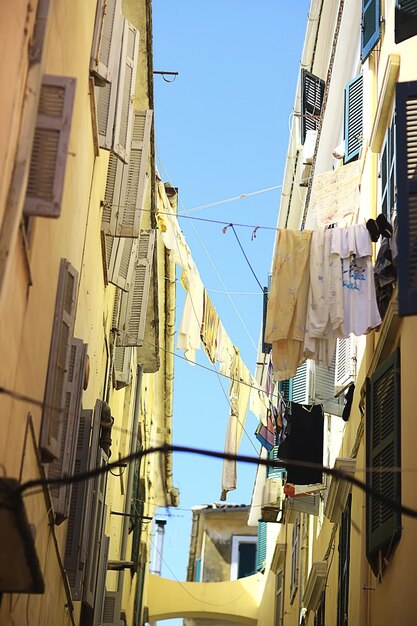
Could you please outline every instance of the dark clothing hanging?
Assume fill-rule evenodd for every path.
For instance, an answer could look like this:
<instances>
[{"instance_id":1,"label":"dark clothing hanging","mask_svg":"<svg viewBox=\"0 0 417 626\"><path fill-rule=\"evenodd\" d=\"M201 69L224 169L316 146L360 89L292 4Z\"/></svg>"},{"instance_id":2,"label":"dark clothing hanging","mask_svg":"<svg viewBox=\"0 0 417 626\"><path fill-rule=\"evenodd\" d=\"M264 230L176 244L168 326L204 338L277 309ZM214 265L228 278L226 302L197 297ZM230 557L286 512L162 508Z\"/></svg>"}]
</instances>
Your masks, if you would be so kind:
<instances>
[{"instance_id":1,"label":"dark clothing hanging","mask_svg":"<svg viewBox=\"0 0 417 626\"><path fill-rule=\"evenodd\" d=\"M283 443L279 446L278 455L281 460L294 460L315 463L322 465L323 461L324 417L323 407L321 404L313 405L302 405L291 401L289 409L289 421L291 425L290 434L287 435ZM287 466L287 482L300 485L316 483L322 483L322 473L320 470L307 468Z\"/></svg>"}]
</instances>

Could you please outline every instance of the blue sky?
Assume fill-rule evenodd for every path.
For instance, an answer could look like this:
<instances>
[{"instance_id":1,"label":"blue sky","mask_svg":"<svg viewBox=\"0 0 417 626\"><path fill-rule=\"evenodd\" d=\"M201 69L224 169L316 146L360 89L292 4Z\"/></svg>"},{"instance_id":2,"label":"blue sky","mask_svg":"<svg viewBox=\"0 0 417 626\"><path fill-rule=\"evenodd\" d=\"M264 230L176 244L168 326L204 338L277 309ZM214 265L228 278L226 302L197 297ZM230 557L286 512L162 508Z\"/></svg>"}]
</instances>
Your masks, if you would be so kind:
<instances>
[{"instance_id":1,"label":"blue sky","mask_svg":"<svg viewBox=\"0 0 417 626\"><path fill-rule=\"evenodd\" d=\"M153 0L154 42L154 70L176 71L180 74L171 85L155 74L155 117L158 167L163 178L179 188L180 211L282 184L288 139L288 128L298 74L309 4L308 0L212 0L204 2L200 0ZM204 283L223 323L249 369L254 372L262 315L262 295L230 228L224 235L221 225L185 219L179 220ZM223 451L228 414L228 404L215 374L175 359L174 443ZM174 484L180 488L181 507L167 518L162 576L186 580L191 516L190 506L219 501L221 485L221 462L177 454L174 458ZM190 213L194 217L275 227L281 191L276 190ZM237 228L237 234L260 282L266 285L275 231L258 229L256 238L251 240L252 228ZM249 504L254 478L254 468L238 465L238 490L229 493L228 502ZM249 412L240 452L253 455L259 448L253 434L258 422ZM181 316L185 293L178 286L177 323ZM201 349L197 360L204 365L210 365ZM181 624L183 620L167 620L164 624ZM225 380L223 384L226 394L229 386Z\"/></svg>"}]
</instances>

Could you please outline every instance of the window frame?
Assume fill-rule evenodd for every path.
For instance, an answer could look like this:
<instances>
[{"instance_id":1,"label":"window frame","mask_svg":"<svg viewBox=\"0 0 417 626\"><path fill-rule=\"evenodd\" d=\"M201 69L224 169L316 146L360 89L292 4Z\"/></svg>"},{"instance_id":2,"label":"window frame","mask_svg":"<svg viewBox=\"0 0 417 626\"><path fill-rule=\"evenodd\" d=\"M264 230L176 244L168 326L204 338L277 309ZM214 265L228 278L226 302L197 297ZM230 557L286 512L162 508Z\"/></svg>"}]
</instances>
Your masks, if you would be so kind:
<instances>
[{"instance_id":1,"label":"window frame","mask_svg":"<svg viewBox=\"0 0 417 626\"><path fill-rule=\"evenodd\" d=\"M231 550L230 573L230 580L238 580L239 564L239 548L240 544L252 544L257 545L257 539L256 535L233 535L232 540ZM256 550L255 552L254 573L256 573Z\"/></svg>"},{"instance_id":2,"label":"window frame","mask_svg":"<svg viewBox=\"0 0 417 626\"><path fill-rule=\"evenodd\" d=\"M337 615L337 626L348 626L349 587L350 565L350 546L351 524L351 509L352 495L350 494L348 498L346 506L342 514L341 518L339 534L339 547L338 590Z\"/></svg>"},{"instance_id":3,"label":"window frame","mask_svg":"<svg viewBox=\"0 0 417 626\"><path fill-rule=\"evenodd\" d=\"M301 526L300 513L293 525L292 538L291 561L290 590L290 603L292 604L295 598L298 589L299 579L299 559L301 531Z\"/></svg>"}]
</instances>

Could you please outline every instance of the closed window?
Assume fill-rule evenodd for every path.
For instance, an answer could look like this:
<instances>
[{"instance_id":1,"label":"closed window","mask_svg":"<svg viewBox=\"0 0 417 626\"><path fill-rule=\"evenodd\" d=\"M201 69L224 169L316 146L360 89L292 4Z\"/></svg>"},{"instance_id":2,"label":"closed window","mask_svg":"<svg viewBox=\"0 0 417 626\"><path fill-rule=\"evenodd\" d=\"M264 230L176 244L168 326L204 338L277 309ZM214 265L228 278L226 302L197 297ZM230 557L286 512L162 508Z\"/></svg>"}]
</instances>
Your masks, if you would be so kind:
<instances>
[{"instance_id":1,"label":"closed window","mask_svg":"<svg viewBox=\"0 0 417 626\"><path fill-rule=\"evenodd\" d=\"M389 472L389 468L401 467L400 426L401 417L400 396L400 353L398 349L382 363L368 381L366 400L366 435L367 466L373 470L367 474L367 485L373 490L399 503L401 502L401 476L399 472ZM366 525L367 557L375 576L381 576L391 554L401 535L401 514L373 495L366 494Z\"/></svg>"},{"instance_id":2,"label":"closed window","mask_svg":"<svg viewBox=\"0 0 417 626\"><path fill-rule=\"evenodd\" d=\"M299 514L295 523L294 523L292 535L292 546L291 567L290 590L290 599L291 603L294 599L298 588L299 562L300 538L300 516Z\"/></svg>"},{"instance_id":3,"label":"closed window","mask_svg":"<svg viewBox=\"0 0 417 626\"><path fill-rule=\"evenodd\" d=\"M350 550L351 507L351 495L349 495L348 501L344 511L342 514L339 535L339 562L338 585L338 598L337 621L337 626L348 626L348 611L349 589Z\"/></svg>"}]
</instances>

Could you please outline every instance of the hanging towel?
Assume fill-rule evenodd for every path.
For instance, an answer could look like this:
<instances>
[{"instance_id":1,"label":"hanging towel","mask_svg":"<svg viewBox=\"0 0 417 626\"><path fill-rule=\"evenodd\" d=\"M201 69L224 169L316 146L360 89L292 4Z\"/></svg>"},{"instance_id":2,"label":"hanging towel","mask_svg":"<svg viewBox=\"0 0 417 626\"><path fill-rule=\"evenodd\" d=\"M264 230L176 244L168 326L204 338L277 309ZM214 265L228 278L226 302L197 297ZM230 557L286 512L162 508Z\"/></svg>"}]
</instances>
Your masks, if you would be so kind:
<instances>
[{"instance_id":1,"label":"hanging towel","mask_svg":"<svg viewBox=\"0 0 417 626\"><path fill-rule=\"evenodd\" d=\"M177 348L184 351L184 356L191 361L195 361L197 351L200 347L200 336L203 313L203 299L204 287L197 270L183 275L182 280L183 286L187 289L187 293L179 329L177 344Z\"/></svg>"},{"instance_id":2,"label":"hanging towel","mask_svg":"<svg viewBox=\"0 0 417 626\"><path fill-rule=\"evenodd\" d=\"M217 349L217 340L219 323L219 319L216 311L205 289L204 291L203 304L203 314L201 328L201 340L206 353L211 363L215 364Z\"/></svg>"},{"instance_id":3,"label":"hanging towel","mask_svg":"<svg viewBox=\"0 0 417 626\"><path fill-rule=\"evenodd\" d=\"M309 258L312 231L295 231L283 229L279 231L276 243L265 331L265 341L272 344L272 358L276 380L285 380L294 376L299 365L305 360L303 356L307 311L307 302L309 287Z\"/></svg>"},{"instance_id":4,"label":"hanging towel","mask_svg":"<svg viewBox=\"0 0 417 626\"><path fill-rule=\"evenodd\" d=\"M233 362L231 369L231 380L229 390L230 411L225 443L225 452L233 454L237 454L244 429L249 402L251 388L250 384L251 376L249 371L244 364L240 356L239 350L235 347L235 352ZM227 492L236 489L237 479L236 461L225 459L223 463L222 480L222 488L220 500L226 500Z\"/></svg>"}]
</instances>

